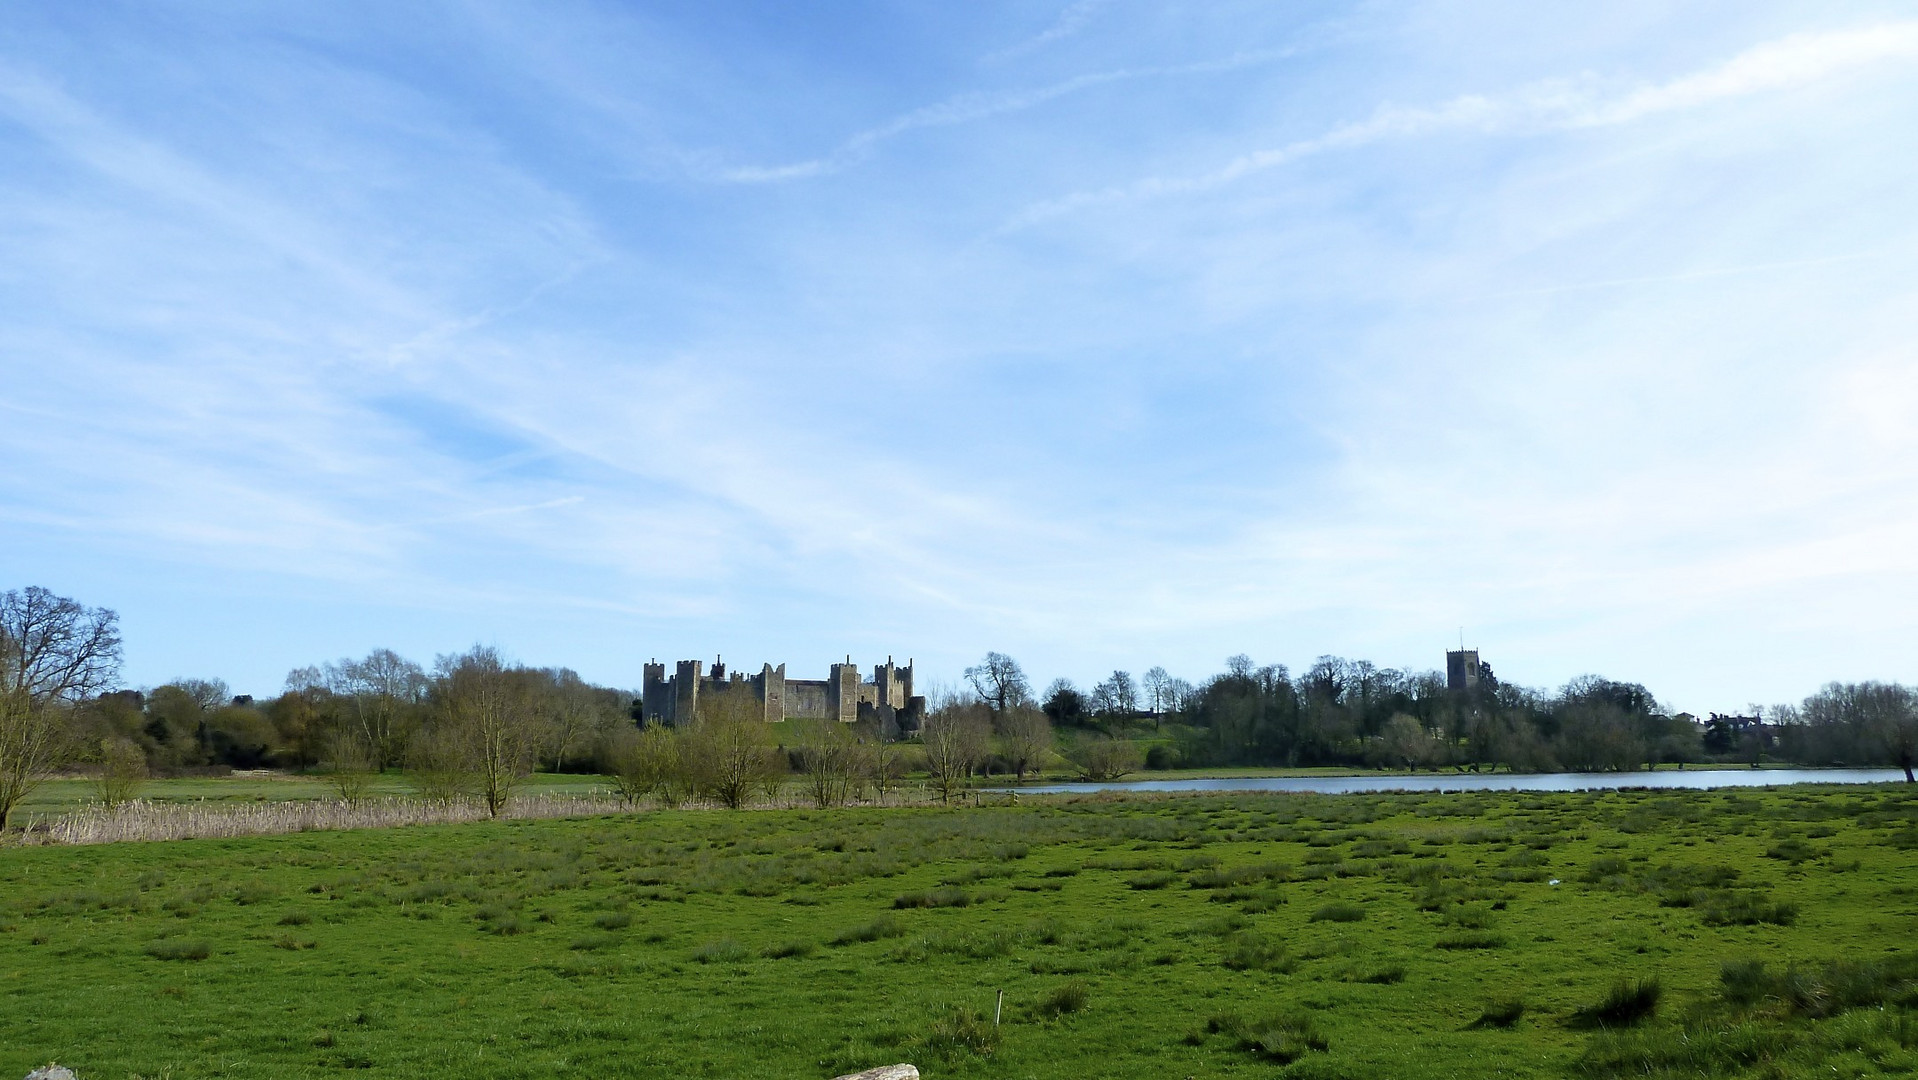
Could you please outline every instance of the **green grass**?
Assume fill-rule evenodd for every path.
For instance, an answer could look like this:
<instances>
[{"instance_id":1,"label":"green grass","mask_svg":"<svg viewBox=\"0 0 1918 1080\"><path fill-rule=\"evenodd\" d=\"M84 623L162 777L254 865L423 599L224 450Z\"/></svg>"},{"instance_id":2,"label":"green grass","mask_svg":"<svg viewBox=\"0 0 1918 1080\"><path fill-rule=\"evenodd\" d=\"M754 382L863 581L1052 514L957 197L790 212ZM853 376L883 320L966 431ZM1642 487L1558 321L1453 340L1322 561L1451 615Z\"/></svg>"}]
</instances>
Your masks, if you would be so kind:
<instances>
[{"instance_id":1,"label":"green grass","mask_svg":"<svg viewBox=\"0 0 1918 1080\"><path fill-rule=\"evenodd\" d=\"M0 848L0 1077L57 1059L87 1077L325 1077L350 1068L372 1077L511 1077L553 1074L823 1077L910 1060L932 1077L1893 1076L1918 1070L1918 849L1918 794L1898 785L1772 791L1032 798L982 809L687 812L71 848Z\"/></svg>"}]
</instances>

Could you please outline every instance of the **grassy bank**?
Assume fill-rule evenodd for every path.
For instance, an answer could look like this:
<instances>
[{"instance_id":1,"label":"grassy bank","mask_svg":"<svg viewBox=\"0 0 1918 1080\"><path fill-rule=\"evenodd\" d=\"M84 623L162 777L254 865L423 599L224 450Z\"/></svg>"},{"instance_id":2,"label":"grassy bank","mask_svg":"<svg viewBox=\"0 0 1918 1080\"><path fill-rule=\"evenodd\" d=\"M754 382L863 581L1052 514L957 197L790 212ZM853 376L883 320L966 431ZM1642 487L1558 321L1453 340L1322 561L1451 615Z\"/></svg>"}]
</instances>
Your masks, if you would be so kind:
<instances>
[{"instance_id":1,"label":"grassy bank","mask_svg":"<svg viewBox=\"0 0 1918 1080\"><path fill-rule=\"evenodd\" d=\"M817 1076L906 1059L931 1076L1495 1076L1872 1075L1918 1069L1918 993L1905 966L1918 938L1918 799L1901 787L1719 792L1032 799L1015 808L673 813L0 852L0 1075L58 1058L85 1077L325 1076L347 1067L385 1076L530 1076L577 1069L608 1076Z\"/></svg>"}]
</instances>

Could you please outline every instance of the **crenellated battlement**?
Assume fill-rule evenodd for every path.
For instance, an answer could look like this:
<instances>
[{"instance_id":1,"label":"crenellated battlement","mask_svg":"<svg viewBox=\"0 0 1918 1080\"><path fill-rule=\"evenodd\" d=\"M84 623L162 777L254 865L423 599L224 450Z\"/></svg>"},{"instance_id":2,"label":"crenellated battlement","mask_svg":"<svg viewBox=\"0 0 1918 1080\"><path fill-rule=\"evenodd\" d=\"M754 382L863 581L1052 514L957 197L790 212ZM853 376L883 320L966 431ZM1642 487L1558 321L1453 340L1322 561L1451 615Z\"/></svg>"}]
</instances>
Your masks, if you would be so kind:
<instances>
[{"instance_id":1,"label":"crenellated battlement","mask_svg":"<svg viewBox=\"0 0 1918 1080\"><path fill-rule=\"evenodd\" d=\"M716 657L709 674L700 660L678 660L670 677L664 664L654 659L643 666L642 711L645 722L672 725L690 722L697 714L702 696L743 693L752 695L767 723L788 719L830 719L845 723L871 721L889 733L915 730L925 710L925 699L913 693L913 663L898 667L890 657L865 680L849 655L845 662L832 664L826 680L787 679L786 665L763 664L759 673L729 672L721 657Z\"/></svg>"}]
</instances>

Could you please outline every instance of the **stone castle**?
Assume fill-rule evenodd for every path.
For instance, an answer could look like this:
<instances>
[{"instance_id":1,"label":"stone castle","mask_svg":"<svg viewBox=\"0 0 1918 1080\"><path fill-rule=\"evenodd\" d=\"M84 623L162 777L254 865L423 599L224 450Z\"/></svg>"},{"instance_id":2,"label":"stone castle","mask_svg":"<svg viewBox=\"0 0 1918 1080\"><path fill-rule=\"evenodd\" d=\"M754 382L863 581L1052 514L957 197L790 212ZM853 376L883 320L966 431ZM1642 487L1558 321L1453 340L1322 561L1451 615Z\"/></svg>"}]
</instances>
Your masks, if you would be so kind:
<instances>
[{"instance_id":1,"label":"stone castle","mask_svg":"<svg viewBox=\"0 0 1918 1080\"><path fill-rule=\"evenodd\" d=\"M827 680L787 679L785 665L764 664L758 673L729 672L718 657L709 673L703 672L703 661L679 660L671 677L666 674L666 665L654 659L645 665L641 704L644 723L672 725L691 722L697 712L702 695L749 694L759 714L769 723L789 719L828 719L846 723L871 722L890 734L917 729L925 711L925 697L913 695L913 663L898 667L890 659L874 668L871 680L864 680L849 656L845 663L833 664Z\"/></svg>"}]
</instances>

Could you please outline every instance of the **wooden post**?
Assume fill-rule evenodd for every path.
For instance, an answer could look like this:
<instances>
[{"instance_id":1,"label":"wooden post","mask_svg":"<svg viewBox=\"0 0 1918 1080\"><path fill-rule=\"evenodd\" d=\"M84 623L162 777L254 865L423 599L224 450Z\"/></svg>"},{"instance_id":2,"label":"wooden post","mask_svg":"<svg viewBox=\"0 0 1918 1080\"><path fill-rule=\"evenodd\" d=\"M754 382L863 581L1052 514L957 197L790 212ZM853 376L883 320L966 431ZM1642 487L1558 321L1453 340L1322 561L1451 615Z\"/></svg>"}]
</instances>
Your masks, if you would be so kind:
<instances>
[{"instance_id":1,"label":"wooden post","mask_svg":"<svg viewBox=\"0 0 1918 1080\"><path fill-rule=\"evenodd\" d=\"M995 1007L994 1022L996 1028L1000 1025L1000 1021L1003 1004L1004 992L1001 988L997 993L997 998Z\"/></svg>"}]
</instances>

